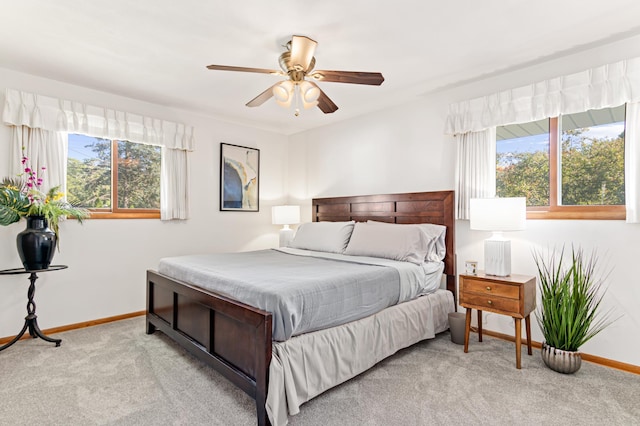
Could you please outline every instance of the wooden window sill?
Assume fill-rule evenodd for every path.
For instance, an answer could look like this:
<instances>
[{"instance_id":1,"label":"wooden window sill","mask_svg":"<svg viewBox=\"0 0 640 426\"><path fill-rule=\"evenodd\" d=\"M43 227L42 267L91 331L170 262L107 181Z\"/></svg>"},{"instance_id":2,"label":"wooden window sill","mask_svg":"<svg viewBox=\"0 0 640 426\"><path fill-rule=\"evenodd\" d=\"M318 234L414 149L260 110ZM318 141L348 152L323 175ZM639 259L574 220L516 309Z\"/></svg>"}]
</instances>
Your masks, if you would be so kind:
<instances>
[{"instance_id":1,"label":"wooden window sill","mask_svg":"<svg viewBox=\"0 0 640 426\"><path fill-rule=\"evenodd\" d=\"M626 211L624 206L564 206L562 207L552 207L547 209L531 208L527 209L527 220L549 219L564 220L626 220Z\"/></svg>"},{"instance_id":2,"label":"wooden window sill","mask_svg":"<svg viewBox=\"0 0 640 426\"><path fill-rule=\"evenodd\" d=\"M145 212L91 212L90 220L97 219L160 219L160 211L147 211Z\"/></svg>"}]
</instances>

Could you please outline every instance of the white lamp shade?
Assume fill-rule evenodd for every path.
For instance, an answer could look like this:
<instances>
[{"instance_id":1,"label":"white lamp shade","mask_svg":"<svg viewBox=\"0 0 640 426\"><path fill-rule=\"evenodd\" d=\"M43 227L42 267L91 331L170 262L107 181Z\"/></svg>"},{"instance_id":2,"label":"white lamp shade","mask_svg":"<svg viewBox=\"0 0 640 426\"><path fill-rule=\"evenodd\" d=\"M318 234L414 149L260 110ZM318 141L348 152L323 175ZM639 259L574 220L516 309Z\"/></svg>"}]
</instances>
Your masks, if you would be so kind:
<instances>
[{"instance_id":1,"label":"white lamp shade","mask_svg":"<svg viewBox=\"0 0 640 426\"><path fill-rule=\"evenodd\" d=\"M502 236L502 231L511 231L524 230L526 226L526 197L515 197L511 198L471 198L470 203L470 230L493 231L493 235L484 241L485 273L489 275L504 276L509 276L511 272L511 250L510 241Z\"/></svg>"},{"instance_id":2,"label":"white lamp shade","mask_svg":"<svg viewBox=\"0 0 640 426\"><path fill-rule=\"evenodd\" d=\"M292 205L286 205L282 206L272 206L272 224L277 225L285 225L298 224L300 221L300 207Z\"/></svg>"},{"instance_id":3,"label":"white lamp shade","mask_svg":"<svg viewBox=\"0 0 640 426\"><path fill-rule=\"evenodd\" d=\"M470 229L474 230L493 231L514 231L526 229L526 197L514 197L512 198L474 198L470 199Z\"/></svg>"}]
</instances>

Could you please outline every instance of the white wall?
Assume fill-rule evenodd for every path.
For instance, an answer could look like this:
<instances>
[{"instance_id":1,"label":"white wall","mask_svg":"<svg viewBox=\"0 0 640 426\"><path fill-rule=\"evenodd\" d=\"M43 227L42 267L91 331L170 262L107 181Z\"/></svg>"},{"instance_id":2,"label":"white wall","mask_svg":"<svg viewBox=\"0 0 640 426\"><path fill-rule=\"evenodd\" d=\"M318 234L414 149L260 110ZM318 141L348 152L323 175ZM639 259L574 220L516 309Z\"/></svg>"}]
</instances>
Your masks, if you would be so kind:
<instances>
[{"instance_id":1,"label":"white wall","mask_svg":"<svg viewBox=\"0 0 640 426\"><path fill-rule=\"evenodd\" d=\"M455 153L455 144L443 143L442 124L445 116L439 105L424 99L417 99L411 105L387 110L311 131L291 136L289 152L290 159L289 178L290 196L292 200L304 200L303 216L310 220L310 199L316 196L338 196L360 194L376 194L396 192L415 192L429 190L444 190L453 188L453 174L443 169L442 165L450 163Z\"/></svg>"},{"instance_id":2,"label":"white wall","mask_svg":"<svg viewBox=\"0 0 640 426\"><path fill-rule=\"evenodd\" d=\"M442 134L449 103L640 55L640 36L573 55L426 96L416 96L415 102L288 137L223 122L216 119L10 71L0 69L0 89L13 88L193 124L196 130L196 152L191 156L192 216L189 221L164 223L157 220L89 220L82 226L71 220L61 224L61 248L53 263L70 265L68 270L41 274L37 284L36 299L39 324L45 329L142 310L145 306L144 270L155 267L160 257L189 253L248 250L277 246L277 230L270 223L270 206L288 201L303 204L303 219L310 220L310 199L314 197L453 189L454 184L455 146L453 139ZM605 302L623 317L582 348L585 352L640 366L640 341L632 338L640 328L640 286L636 285L635 261L640 249L640 226L616 221L529 221L527 231L512 234L513 271L535 275L535 266L530 254L532 248L565 243L579 243L588 248L597 247L612 270L609 279L610 288ZM219 142L258 147L261 151L260 213L218 212ZM0 337L13 335L22 327L25 315L27 276L0 277ZM468 259L482 260L482 240L488 236L481 232L470 232L466 220L456 224L458 271ZM15 235L24 228L24 222L0 228L0 268L18 267L19 263L15 248ZM9 128L0 125L0 177L8 176ZM512 333L512 320L487 313L485 328L505 333ZM538 327L533 323L533 338L542 341Z\"/></svg>"},{"instance_id":3,"label":"white wall","mask_svg":"<svg viewBox=\"0 0 640 426\"><path fill-rule=\"evenodd\" d=\"M640 37L634 37L577 54L535 65L422 97L409 104L292 136L290 140L290 196L305 205L308 220L310 216L310 201L313 197L454 189L455 144L452 138L443 135L444 121L449 103L484 95L545 79L640 55ZM622 221L584 221L528 220L528 230L512 234L512 271L535 276L536 270L530 251L563 244L578 244L588 249L597 248L602 258L603 272L612 269L608 280L609 290L605 300L605 308L613 308L621 318L582 348L583 352L640 366L640 341L630 337L637 335L640 328L640 287L637 283L637 255L640 251L640 225L627 224ZM468 230L468 221L457 221L456 226L458 271L463 271L464 260L478 260L482 270L483 240L489 234ZM499 315L484 314L484 328L513 335L513 319ZM540 331L534 319L532 325L534 340L543 341Z\"/></svg>"},{"instance_id":4,"label":"white wall","mask_svg":"<svg viewBox=\"0 0 640 426\"><path fill-rule=\"evenodd\" d=\"M286 136L222 122L211 118L86 89L11 71L0 69L0 100L4 105L4 88L11 88L98 105L179 122L195 126L196 150L191 156L191 220L163 222L157 219L119 220L87 220L82 226L72 220L62 223L60 249L55 255L52 263L70 265L67 270L40 274L35 297L39 325L44 329L145 310L145 270L156 267L161 257L191 253L237 251L278 246L278 229L271 224L270 206L288 201L285 175L287 168ZM219 158L220 142L260 148L260 213L219 212ZM0 337L15 335L23 325L26 312L27 275L0 276ZM24 220L6 227L0 227L0 269L19 267L20 263L15 246L16 234L26 227ZM0 177L8 176L10 131L7 126L0 126Z\"/></svg>"}]
</instances>

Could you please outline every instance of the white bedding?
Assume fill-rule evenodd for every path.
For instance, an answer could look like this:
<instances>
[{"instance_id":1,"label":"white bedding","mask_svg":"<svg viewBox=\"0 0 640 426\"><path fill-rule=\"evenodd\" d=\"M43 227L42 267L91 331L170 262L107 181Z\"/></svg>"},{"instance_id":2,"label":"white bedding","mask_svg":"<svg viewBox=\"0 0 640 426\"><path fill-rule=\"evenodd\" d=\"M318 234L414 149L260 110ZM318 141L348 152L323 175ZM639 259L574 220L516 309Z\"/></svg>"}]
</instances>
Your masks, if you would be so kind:
<instances>
[{"instance_id":1,"label":"white bedding","mask_svg":"<svg viewBox=\"0 0 640 426\"><path fill-rule=\"evenodd\" d=\"M383 359L406 347L425 339L433 338L436 334L448 329L448 313L455 311L453 296L450 291L440 289L435 292L401 304L390 307L374 315L340 326L305 334L292 338L285 342L274 342L269 374L269 384L266 407L272 426L287 425L289 415L297 414L301 405L325 391L365 371Z\"/></svg>"},{"instance_id":2,"label":"white bedding","mask_svg":"<svg viewBox=\"0 0 640 426\"><path fill-rule=\"evenodd\" d=\"M436 261L424 262L416 268L413 263L375 257L357 256L308 250L303 250L287 247L283 247L275 250L287 253L303 256L309 256L353 262L392 267L397 270L400 275L401 286L400 287L399 303L415 298L416 296L430 293L440 288L444 265L443 261Z\"/></svg>"},{"instance_id":3,"label":"white bedding","mask_svg":"<svg viewBox=\"0 0 640 426\"><path fill-rule=\"evenodd\" d=\"M319 252L295 249L263 250L250 252L184 256L160 259L159 272L170 277L210 290L272 313L273 317L273 340L284 341L295 335L347 323L373 314L389 306L409 300L439 287L443 268L443 262L431 262L420 265L386 259Z\"/></svg>"}]
</instances>

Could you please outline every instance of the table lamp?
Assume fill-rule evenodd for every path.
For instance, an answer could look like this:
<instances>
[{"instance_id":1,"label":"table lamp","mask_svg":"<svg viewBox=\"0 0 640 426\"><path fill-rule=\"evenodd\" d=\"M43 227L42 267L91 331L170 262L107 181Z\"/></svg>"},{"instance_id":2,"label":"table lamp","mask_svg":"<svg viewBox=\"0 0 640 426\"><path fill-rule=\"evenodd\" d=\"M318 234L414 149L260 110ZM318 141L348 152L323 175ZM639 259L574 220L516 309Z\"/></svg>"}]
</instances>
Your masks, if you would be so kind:
<instances>
[{"instance_id":1,"label":"table lamp","mask_svg":"<svg viewBox=\"0 0 640 426\"><path fill-rule=\"evenodd\" d=\"M485 273L489 275L502 276L509 276L511 272L511 249L510 240L503 236L503 231L511 231L524 230L526 226L526 197L514 197L512 198L471 198L470 203L470 230L493 231L492 236L484 241L484 249Z\"/></svg>"},{"instance_id":2,"label":"table lamp","mask_svg":"<svg viewBox=\"0 0 640 426\"><path fill-rule=\"evenodd\" d=\"M293 238L293 230L289 228L289 225L300 223L300 206L284 205L282 206L272 206L272 224L277 225L283 225L283 227L280 231L279 242L279 247L287 247Z\"/></svg>"}]
</instances>

